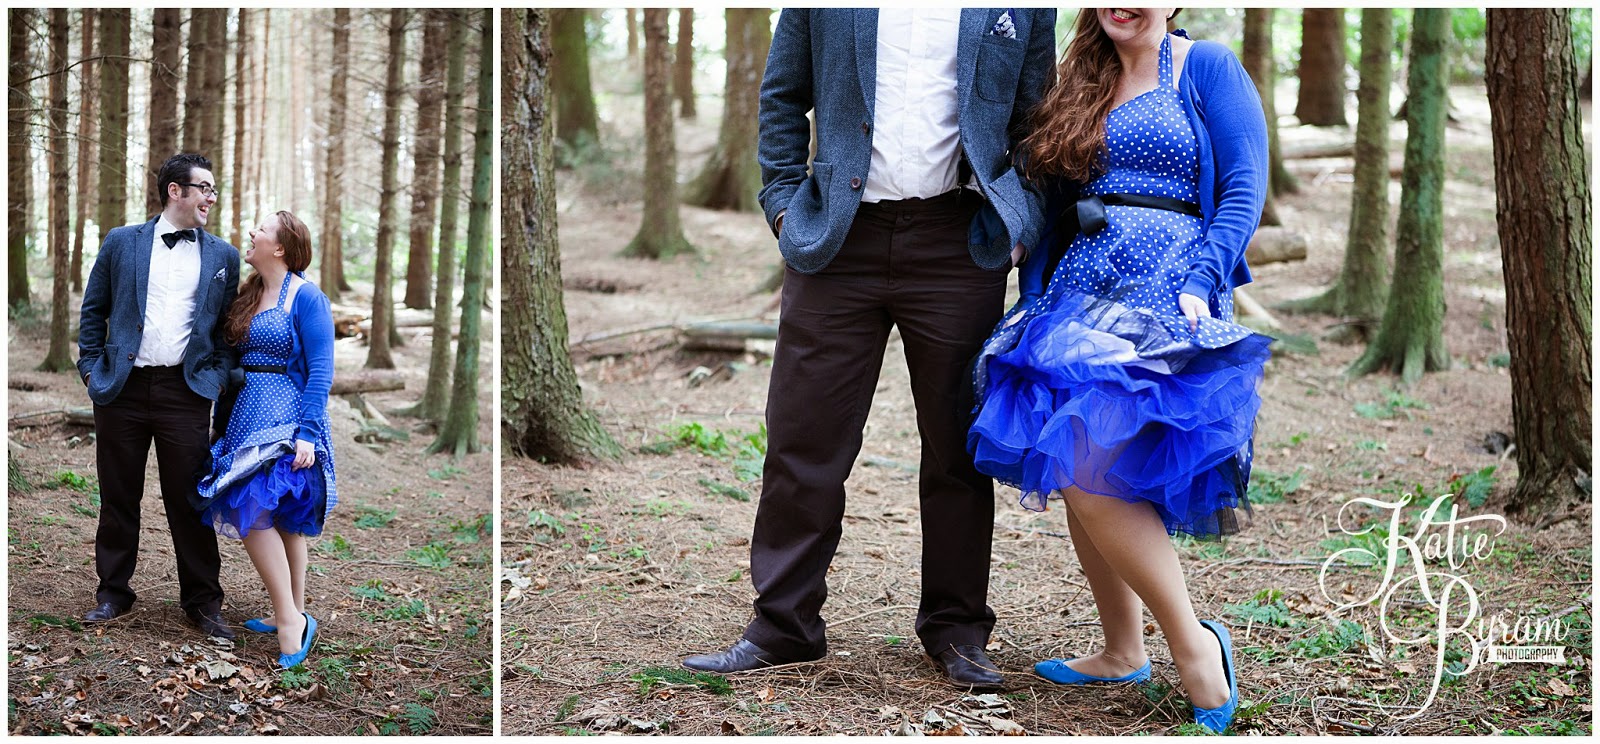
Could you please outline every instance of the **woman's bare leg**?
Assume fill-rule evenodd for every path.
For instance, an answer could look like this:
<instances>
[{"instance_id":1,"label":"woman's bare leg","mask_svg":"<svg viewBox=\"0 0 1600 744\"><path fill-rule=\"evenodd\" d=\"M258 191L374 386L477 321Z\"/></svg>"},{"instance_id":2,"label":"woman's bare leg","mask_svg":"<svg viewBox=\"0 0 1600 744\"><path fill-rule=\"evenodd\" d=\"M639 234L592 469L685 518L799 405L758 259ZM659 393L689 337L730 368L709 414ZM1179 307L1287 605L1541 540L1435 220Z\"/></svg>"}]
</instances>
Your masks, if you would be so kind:
<instances>
[{"instance_id":1,"label":"woman's bare leg","mask_svg":"<svg viewBox=\"0 0 1600 744\"><path fill-rule=\"evenodd\" d=\"M281 653L292 654L299 650L306 622L296 606L290 574L290 566L283 541L276 528L250 530L243 540L245 548L266 588L274 609L274 618L279 631L277 635Z\"/></svg>"},{"instance_id":2,"label":"woman's bare leg","mask_svg":"<svg viewBox=\"0 0 1600 744\"><path fill-rule=\"evenodd\" d=\"M1104 638L1104 650L1091 655L1079 656L1067 665L1075 671L1101 677L1121 677L1136 671L1148 660L1143 637L1143 606L1138 595L1114 571L1093 543L1070 503L1065 500L1069 532L1098 609Z\"/></svg>"}]
</instances>

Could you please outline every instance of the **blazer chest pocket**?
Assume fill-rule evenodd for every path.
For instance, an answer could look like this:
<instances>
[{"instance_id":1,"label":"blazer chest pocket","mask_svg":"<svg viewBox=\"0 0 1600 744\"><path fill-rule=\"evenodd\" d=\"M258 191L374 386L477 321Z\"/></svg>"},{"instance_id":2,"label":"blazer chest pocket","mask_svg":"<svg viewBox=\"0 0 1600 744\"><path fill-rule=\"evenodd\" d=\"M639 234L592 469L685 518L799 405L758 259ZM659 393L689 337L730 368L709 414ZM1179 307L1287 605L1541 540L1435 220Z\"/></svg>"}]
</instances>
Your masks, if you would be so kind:
<instances>
[{"instance_id":1,"label":"blazer chest pocket","mask_svg":"<svg viewBox=\"0 0 1600 744\"><path fill-rule=\"evenodd\" d=\"M1025 49L1022 41L987 34L979 45L973 84L979 97L990 102L1009 104L1014 101Z\"/></svg>"}]
</instances>

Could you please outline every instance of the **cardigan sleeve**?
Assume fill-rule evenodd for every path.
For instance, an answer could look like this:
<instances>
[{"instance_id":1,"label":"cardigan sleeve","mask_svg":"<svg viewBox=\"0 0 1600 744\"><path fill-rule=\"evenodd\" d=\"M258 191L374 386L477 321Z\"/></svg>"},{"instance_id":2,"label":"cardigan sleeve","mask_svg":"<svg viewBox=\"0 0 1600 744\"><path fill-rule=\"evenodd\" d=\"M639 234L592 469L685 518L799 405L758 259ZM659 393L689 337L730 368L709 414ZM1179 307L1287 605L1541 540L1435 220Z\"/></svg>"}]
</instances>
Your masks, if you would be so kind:
<instances>
[{"instance_id":1,"label":"cardigan sleeve","mask_svg":"<svg viewBox=\"0 0 1600 744\"><path fill-rule=\"evenodd\" d=\"M296 438L314 443L321 441L324 432L322 423L326 418L326 407L334 375L334 332L330 301L321 291L307 292L313 285L307 284L298 291L303 295L294 302L294 319L306 363L307 373L306 386L301 398L301 419Z\"/></svg>"},{"instance_id":2,"label":"cardigan sleeve","mask_svg":"<svg viewBox=\"0 0 1600 744\"><path fill-rule=\"evenodd\" d=\"M1210 140L1215 171L1215 210L1198 256L1181 291L1204 298L1227 284L1227 279L1239 263L1259 223L1266 196L1269 169L1267 127L1260 99L1253 82L1236 57L1224 46L1210 42L1197 42L1189 55L1196 66L1201 115Z\"/></svg>"}]
</instances>

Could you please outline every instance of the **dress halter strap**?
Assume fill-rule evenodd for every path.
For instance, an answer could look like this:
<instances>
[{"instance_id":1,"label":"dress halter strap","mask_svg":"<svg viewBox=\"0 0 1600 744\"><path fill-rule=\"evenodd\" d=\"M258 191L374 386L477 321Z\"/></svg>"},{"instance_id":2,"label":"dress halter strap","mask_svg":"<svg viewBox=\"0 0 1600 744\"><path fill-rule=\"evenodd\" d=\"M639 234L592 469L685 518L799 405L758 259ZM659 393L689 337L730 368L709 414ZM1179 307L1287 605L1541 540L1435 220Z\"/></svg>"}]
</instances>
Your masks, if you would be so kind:
<instances>
[{"instance_id":1,"label":"dress halter strap","mask_svg":"<svg viewBox=\"0 0 1600 744\"><path fill-rule=\"evenodd\" d=\"M281 310L287 297L289 287L292 273L286 273L277 301L277 308Z\"/></svg>"},{"instance_id":2,"label":"dress halter strap","mask_svg":"<svg viewBox=\"0 0 1600 744\"><path fill-rule=\"evenodd\" d=\"M1171 39L1171 34L1164 34L1159 53L1159 87L1164 88L1173 88L1173 63Z\"/></svg>"}]
</instances>

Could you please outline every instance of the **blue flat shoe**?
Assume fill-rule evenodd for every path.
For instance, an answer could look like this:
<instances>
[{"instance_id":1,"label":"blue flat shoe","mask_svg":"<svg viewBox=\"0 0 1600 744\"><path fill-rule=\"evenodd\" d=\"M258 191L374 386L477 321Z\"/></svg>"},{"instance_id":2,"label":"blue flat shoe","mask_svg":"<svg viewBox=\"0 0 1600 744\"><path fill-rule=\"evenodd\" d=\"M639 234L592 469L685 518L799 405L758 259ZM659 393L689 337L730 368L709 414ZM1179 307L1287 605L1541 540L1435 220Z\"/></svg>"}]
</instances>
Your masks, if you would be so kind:
<instances>
[{"instance_id":1,"label":"blue flat shoe","mask_svg":"<svg viewBox=\"0 0 1600 744\"><path fill-rule=\"evenodd\" d=\"M278 665L284 669L289 669L299 665L305 661L314 642L317 628L317 621L307 613L302 613L307 622L302 638L301 649L294 654L279 654Z\"/></svg>"},{"instance_id":2,"label":"blue flat shoe","mask_svg":"<svg viewBox=\"0 0 1600 744\"><path fill-rule=\"evenodd\" d=\"M256 633L269 634L274 634L278 631L275 626L266 624L258 618L248 620L243 623L243 627Z\"/></svg>"},{"instance_id":3,"label":"blue flat shoe","mask_svg":"<svg viewBox=\"0 0 1600 744\"><path fill-rule=\"evenodd\" d=\"M1080 685L1130 683L1144 683L1150 680L1152 673L1152 666L1148 660L1140 668L1129 674L1119 677L1103 677L1085 674L1074 670L1065 663L1071 660L1049 659L1036 663L1034 669L1036 674L1051 682L1063 685Z\"/></svg>"},{"instance_id":4,"label":"blue flat shoe","mask_svg":"<svg viewBox=\"0 0 1600 744\"><path fill-rule=\"evenodd\" d=\"M1194 706L1194 715L1196 723L1218 734L1225 732L1232 722L1238 705L1238 691L1231 644L1231 637L1226 628L1216 621L1202 620L1200 624L1216 635L1221 646L1223 666L1230 690L1229 700L1220 707L1208 709Z\"/></svg>"}]
</instances>

